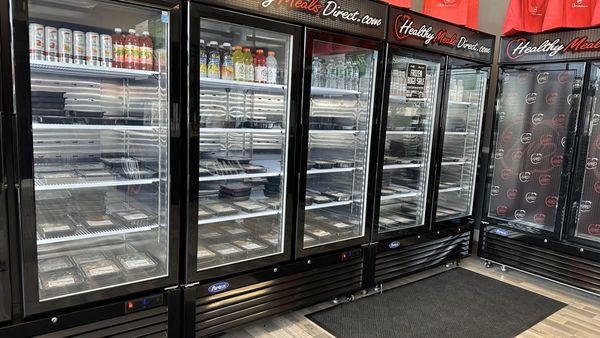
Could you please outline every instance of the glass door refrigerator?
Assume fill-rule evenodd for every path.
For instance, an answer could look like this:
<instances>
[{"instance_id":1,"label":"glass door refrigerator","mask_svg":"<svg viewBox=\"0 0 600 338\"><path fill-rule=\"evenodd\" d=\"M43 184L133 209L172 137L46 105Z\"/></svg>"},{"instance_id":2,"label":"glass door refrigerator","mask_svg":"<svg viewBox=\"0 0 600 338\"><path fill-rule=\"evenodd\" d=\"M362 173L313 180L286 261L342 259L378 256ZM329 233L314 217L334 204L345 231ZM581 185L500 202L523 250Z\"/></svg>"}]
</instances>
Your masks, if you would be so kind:
<instances>
[{"instance_id":1,"label":"glass door refrigerator","mask_svg":"<svg viewBox=\"0 0 600 338\"><path fill-rule=\"evenodd\" d=\"M490 151L492 155L488 170L485 200L480 236L479 253L489 268L493 262L527 271L566 284L600 294L600 274L597 268L600 261L599 229L596 214L598 195L598 135L597 126L600 120L597 107L598 65L599 53L595 49L581 53L582 36L592 41L600 39L600 29L588 29L503 38L501 44L499 82ZM548 50L541 48L548 41L554 41L558 49ZM522 49L526 42L529 53Z\"/></svg>"},{"instance_id":2,"label":"glass door refrigerator","mask_svg":"<svg viewBox=\"0 0 600 338\"><path fill-rule=\"evenodd\" d=\"M299 204L296 235L296 257L305 256L367 243L370 232L370 222L367 217L370 152L375 103L376 75L380 66L383 43L315 30L307 29L305 35L305 59L304 110L302 118L303 134L301 172L299 186Z\"/></svg>"},{"instance_id":3,"label":"glass door refrigerator","mask_svg":"<svg viewBox=\"0 0 600 338\"><path fill-rule=\"evenodd\" d=\"M435 149L438 114L444 80L445 58L440 55L400 48L390 44L388 48L385 86L382 110L385 112L382 119L378 154L380 159L377 175L376 191L380 192L375 200L373 241L425 232L429 230L432 197L433 173L430 173ZM409 76L411 84L406 83Z\"/></svg>"},{"instance_id":4,"label":"glass door refrigerator","mask_svg":"<svg viewBox=\"0 0 600 338\"><path fill-rule=\"evenodd\" d=\"M9 228L7 210L8 180L6 166L5 148L7 145L4 138L5 132L4 127L6 124L5 120L11 118L5 112L4 106L5 104L4 95L7 82L3 76L3 69L0 67L0 283L3 287L0 291L0 326L5 322L11 320L12 316L12 299L11 294L12 290L10 276ZM2 66L2 58L6 55L3 50L3 46L0 46L0 66ZM0 27L7 27L2 22L0 22Z\"/></svg>"},{"instance_id":5,"label":"glass door refrigerator","mask_svg":"<svg viewBox=\"0 0 600 338\"><path fill-rule=\"evenodd\" d=\"M190 125L196 133L190 140L190 176L188 228L187 280L191 282L208 280L263 267L290 259L294 187L288 183L294 168L293 156L297 100L300 35L300 27L197 4L190 4L189 51L190 78L189 95Z\"/></svg>"},{"instance_id":6,"label":"glass door refrigerator","mask_svg":"<svg viewBox=\"0 0 600 338\"><path fill-rule=\"evenodd\" d=\"M161 5L97 0L74 0L68 1L30 0L12 8L17 125L15 131L17 145L20 228L20 264L22 268L23 307L25 316L42 313L176 285L178 280L178 201L180 181L177 163L179 156L172 130L178 130L178 110L171 108L178 96L175 57L171 57L170 45L179 39L173 32L178 13L175 5L166 3Z\"/></svg>"},{"instance_id":7,"label":"glass door refrigerator","mask_svg":"<svg viewBox=\"0 0 600 338\"><path fill-rule=\"evenodd\" d=\"M490 71L489 65L482 64L450 57L448 63L446 74L446 87L440 130L440 143L437 162L436 188L434 198L434 228L469 224L469 219L473 220L476 191L476 183L478 176L480 152L480 141L483 135L483 125Z\"/></svg>"}]
</instances>

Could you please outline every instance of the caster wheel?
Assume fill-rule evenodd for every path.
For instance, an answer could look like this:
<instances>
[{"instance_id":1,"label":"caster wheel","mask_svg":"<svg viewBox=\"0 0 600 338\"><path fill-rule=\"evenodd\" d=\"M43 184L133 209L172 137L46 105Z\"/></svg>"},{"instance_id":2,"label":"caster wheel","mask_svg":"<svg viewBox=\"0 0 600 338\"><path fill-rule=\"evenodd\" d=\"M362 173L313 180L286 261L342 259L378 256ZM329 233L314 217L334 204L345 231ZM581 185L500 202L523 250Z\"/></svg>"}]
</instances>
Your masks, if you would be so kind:
<instances>
[{"instance_id":1,"label":"caster wheel","mask_svg":"<svg viewBox=\"0 0 600 338\"><path fill-rule=\"evenodd\" d=\"M340 300L338 298L334 298L333 303L335 304L339 304L340 302Z\"/></svg>"},{"instance_id":2,"label":"caster wheel","mask_svg":"<svg viewBox=\"0 0 600 338\"><path fill-rule=\"evenodd\" d=\"M488 268L488 269L492 267L492 263L488 261L485 261L484 263L484 267Z\"/></svg>"},{"instance_id":3,"label":"caster wheel","mask_svg":"<svg viewBox=\"0 0 600 338\"><path fill-rule=\"evenodd\" d=\"M502 272L506 272L507 270L507 268L504 264L503 266L502 264L501 269Z\"/></svg>"},{"instance_id":4,"label":"caster wheel","mask_svg":"<svg viewBox=\"0 0 600 338\"><path fill-rule=\"evenodd\" d=\"M346 301L349 302L351 302L355 300L355 297L352 293L350 296L349 294L346 298Z\"/></svg>"}]
</instances>

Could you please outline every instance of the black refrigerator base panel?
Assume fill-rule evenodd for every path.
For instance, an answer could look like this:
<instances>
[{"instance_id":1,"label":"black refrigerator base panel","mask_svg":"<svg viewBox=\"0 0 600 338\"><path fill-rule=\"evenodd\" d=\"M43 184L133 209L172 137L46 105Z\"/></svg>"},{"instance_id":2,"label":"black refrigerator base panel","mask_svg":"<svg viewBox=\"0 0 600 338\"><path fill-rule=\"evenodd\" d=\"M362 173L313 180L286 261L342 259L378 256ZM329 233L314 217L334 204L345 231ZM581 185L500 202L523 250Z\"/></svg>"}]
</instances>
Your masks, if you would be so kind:
<instances>
[{"instance_id":1,"label":"black refrigerator base panel","mask_svg":"<svg viewBox=\"0 0 600 338\"><path fill-rule=\"evenodd\" d=\"M369 263L372 269L364 283L369 287L396 279L428 269L468 257L471 253L472 227L461 227L440 230L395 240L388 240L380 242L370 247L371 253Z\"/></svg>"},{"instance_id":2,"label":"black refrigerator base panel","mask_svg":"<svg viewBox=\"0 0 600 338\"><path fill-rule=\"evenodd\" d=\"M291 310L305 307L337 297L354 293L362 288L363 260L362 248L334 253L310 258L246 274L202 284L188 288L184 292L185 311L184 327L185 337L202 337L216 334L256 320Z\"/></svg>"},{"instance_id":3,"label":"black refrigerator base panel","mask_svg":"<svg viewBox=\"0 0 600 338\"><path fill-rule=\"evenodd\" d=\"M182 290L179 288L172 290L124 300L105 305L29 321L2 328L0 328L0 338L31 337L61 338L72 337L160 337L181 337L181 312Z\"/></svg>"},{"instance_id":4,"label":"black refrigerator base panel","mask_svg":"<svg viewBox=\"0 0 600 338\"><path fill-rule=\"evenodd\" d=\"M538 238L511 230L491 226L483 229L480 241L478 254L481 258L527 272L600 295L600 250L589 248L584 249L580 246L561 243L546 239ZM590 259L595 255L597 259ZM585 253L586 257L582 257Z\"/></svg>"}]
</instances>

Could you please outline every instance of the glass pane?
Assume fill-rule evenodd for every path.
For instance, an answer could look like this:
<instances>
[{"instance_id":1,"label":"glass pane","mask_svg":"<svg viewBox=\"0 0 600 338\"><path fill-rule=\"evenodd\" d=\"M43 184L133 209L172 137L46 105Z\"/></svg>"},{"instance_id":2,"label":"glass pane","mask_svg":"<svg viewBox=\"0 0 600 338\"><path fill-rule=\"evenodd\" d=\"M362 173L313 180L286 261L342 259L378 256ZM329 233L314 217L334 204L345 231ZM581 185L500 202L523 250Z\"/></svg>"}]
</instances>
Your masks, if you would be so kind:
<instances>
[{"instance_id":1,"label":"glass pane","mask_svg":"<svg viewBox=\"0 0 600 338\"><path fill-rule=\"evenodd\" d=\"M498 99L493 174L490 194L489 213L490 217L507 221L513 226L529 231L554 231L560 194L563 159L569 123L578 115L578 90L581 86L580 65L566 65L558 65L563 69L551 68L508 69L504 73L504 81L501 94Z\"/></svg>"},{"instance_id":2,"label":"glass pane","mask_svg":"<svg viewBox=\"0 0 600 338\"><path fill-rule=\"evenodd\" d=\"M30 0L29 4L30 36L31 92L37 245L39 282L39 298L43 300L156 278L167 275L169 226L168 165L169 135L168 45L168 13L144 8L92 0L61 2L46 0Z\"/></svg>"},{"instance_id":3,"label":"glass pane","mask_svg":"<svg viewBox=\"0 0 600 338\"><path fill-rule=\"evenodd\" d=\"M307 184L303 248L306 248L362 236L364 232L366 185L371 118L373 82L377 51L315 40L313 45L312 78L307 173Z\"/></svg>"},{"instance_id":4,"label":"glass pane","mask_svg":"<svg viewBox=\"0 0 600 338\"><path fill-rule=\"evenodd\" d=\"M486 96L487 72L473 69L451 69L449 73L449 86L446 116L446 121L437 205L436 216L436 221L442 221L447 219L470 216L472 213L480 138L481 138L481 127Z\"/></svg>"},{"instance_id":5,"label":"glass pane","mask_svg":"<svg viewBox=\"0 0 600 338\"><path fill-rule=\"evenodd\" d=\"M200 57L200 155L199 172L200 176L197 266L200 270L271 255L283 252L283 237L285 204L289 114L289 86L292 35L284 34L202 18L200 25L201 48Z\"/></svg>"},{"instance_id":6,"label":"glass pane","mask_svg":"<svg viewBox=\"0 0 600 338\"><path fill-rule=\"evenodd\" d=\"M440 68L440 64L398 55L392 57L389 104L387 116L387 122L379 220L379 233L424 225L425 220L425 210L434 124Z\"/></svg>"},{"instance_id":7,"label":"glass pane","mask_svg":"<svg viewBox=\"0 0 600 338\"><path fill-rule=\"evenodd\" d=\"M590 100L591 104L590 109L590 118L587 132L588 138L588 145L585 160L585 170L582 187L582 191L577 218L577 227L575 232L575 236L599 242L600 242L600 208L596 207L600 204L600 168L597 163L600 157L600 114L598 104L598 97L600 96L599 87L600 69L596 64L593 69L593 73L596 80L591 84L593 89L594 97Z\"/></svg>"}]
</instances>

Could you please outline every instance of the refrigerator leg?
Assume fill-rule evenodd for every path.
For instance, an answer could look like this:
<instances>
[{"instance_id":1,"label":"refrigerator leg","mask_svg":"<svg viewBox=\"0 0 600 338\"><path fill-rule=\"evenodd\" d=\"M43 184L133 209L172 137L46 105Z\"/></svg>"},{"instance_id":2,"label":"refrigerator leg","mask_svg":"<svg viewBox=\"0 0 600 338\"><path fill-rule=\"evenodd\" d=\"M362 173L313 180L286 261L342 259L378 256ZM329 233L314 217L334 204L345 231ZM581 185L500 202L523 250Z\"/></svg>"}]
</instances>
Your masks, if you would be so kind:
<instances>
[{"instance_id":1,"label":"refrigerator leg","mask_svg":"<svg viewBox=\"0 0 600 338\"><path fill-rule=\"evenodd\" d=\"M333 303L336 304L337 304L341 303L340 299L336 297L336 298L333 299Z\"/></svg>"},{"instance_id":2,"label":"refrigerator leg","mask_svg":"<svg viewBox=\"0 0 600 338\"><path fill-rule=\"evenodd\" d=\"M492 266L492 263L489 261L485 260L484 263L484 267L489 268L493 267Z\"/></svg>"},{"instance_id":3,"label":"refrigerator leg","mask_svg":"<svg viewBox=\"0 0 600 338\"><path fill-rule=\"evenodd\" d=\"M506 265L502 265L501 267L501 271L504 272L508 271L507 270L507 266Z\"/></svg>"}]
</instances>

